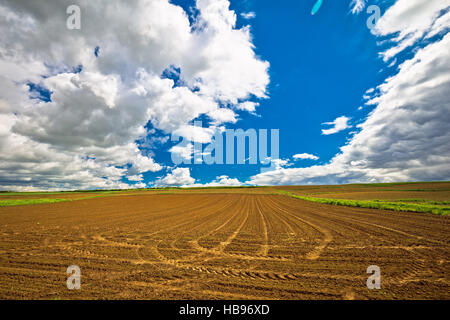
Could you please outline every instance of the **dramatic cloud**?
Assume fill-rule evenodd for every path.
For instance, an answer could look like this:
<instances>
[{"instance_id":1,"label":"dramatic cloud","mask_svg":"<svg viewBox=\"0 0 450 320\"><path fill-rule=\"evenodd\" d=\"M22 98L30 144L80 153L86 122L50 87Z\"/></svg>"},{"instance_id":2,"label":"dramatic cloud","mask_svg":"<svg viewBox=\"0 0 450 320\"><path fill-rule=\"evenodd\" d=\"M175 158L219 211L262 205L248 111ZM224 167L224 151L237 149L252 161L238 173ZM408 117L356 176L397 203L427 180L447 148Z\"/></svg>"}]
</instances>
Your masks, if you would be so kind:
<instances>
[{"instance_id":1,"label":"dramatic cloud","mask_svg":"<svg viewBox=\"0 0 450 320\"><path fill-rule=\"evenodd\" d=\"M348 123L350 119L351 118L349 118L345 116L342 116L337 118L332 122L326 122L322 124L327 125L332 125L333 127L329 129L322 129L322 134L325 135L329 135L337 133L346 129L351 128L351 127Z\"/></svg>"},{"instance_id":2,"label":"dramatic cloud","mask_svg":"<svg viewBox=\"0 0 450 320\"><path fill-rule=\"evenodd\" d=\"M236 14L229 9L229 0L196 0L198 14L191 24L185 11L168 0L98 1L47 0L43 2L23 0L3 0L0 5L0 83L2 90L0 97L0 189L30 190L35 189L130 188L129 181L141 181L141 173L163 169L151 157L152 126L166 134L193 135L192 120L204 115L212 120L211 128L205 128L199 136L205 142L211 137L210 133L225 123L233 123L237 121L233 110L250 98L266 98L266 89L269 83L268 69L269 63L261 60L255 55L249 28L236 29ZM81 30L66 29L66 7L77 4L81 10ZM147 149L142 149L139 144L145 140ZM133 186L146 186L141 182Z\"/></svg>"},{"instance_id":3,"label":"dramatic cloud","mask_svg":"<svg viewBox=\"0 0 450 320\"><path fill-rule=\"evenodd\" d=\"M379 22L378 30L384 30L382 34L394 35L393 46L388 52L391 56L405 49L405 42L414 39L411 45L419 45L420 37L428 38L429 33L442 36L431 43L420 43L423 47L413 51L414 56L399 65L398 73L389 78L377 88L378 94L371 98L367 103L376 106L365 121L358 126L360 131L353 136L349 143L341 148L341 152L326 165L303 168L281 168L254 176L250 179L249 184L269 185L278 184L328 184L362 182L378 182L444 180L450 180L450 135L450 90L450 42L449 25L445 23L448 12L448 1L425 1L399 0L389 9ZM367 93L371 94L376 90L370 89Z\"/></svg>"}]
</instances>

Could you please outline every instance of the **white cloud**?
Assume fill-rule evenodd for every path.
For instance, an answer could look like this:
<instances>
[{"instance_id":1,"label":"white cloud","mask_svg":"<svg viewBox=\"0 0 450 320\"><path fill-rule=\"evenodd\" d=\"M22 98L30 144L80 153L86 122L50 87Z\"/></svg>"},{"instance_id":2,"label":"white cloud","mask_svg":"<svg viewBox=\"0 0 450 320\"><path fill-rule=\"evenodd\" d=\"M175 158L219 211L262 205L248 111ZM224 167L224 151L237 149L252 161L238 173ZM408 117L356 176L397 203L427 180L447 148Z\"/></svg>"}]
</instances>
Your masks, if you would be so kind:
<instances>
[{"instance_id":1,"label":"white cloud","mask_svg":"<svg viewBox=\"0 0 450 320\"><path fill-rule=\"evenodd\" d=\"M227 175L217 176L213 181L204 184L200 183L195 183L195 178L191 177L189 168L175 168L172 172L168 174L163 178L156 181L155 184L156 187L180 187L184 188L203 187L213 187L240 186L245 185L235 178L231 178Z\"/></svg>"},{"instance_id":2,"label":"white cloud","mask_svg":"<svg viewBox=\"0 0 450 320\"><path fill-rule=\"evenodd\" d=\"M235 123L237 122L236 115L232 110L225 108L220 108L212 111L208 113L208 115L216 124L229 123Z\"/></svg>"},{"instance_id":3,"label":"white cloud","mask_svg":"<svg viewBox=\"0 0 450 320\"><path fill-rule=\"evenodd\" d=\"M261 60L256 57L251 39L250 30L248 26L235 30L236 20L236 14L228 9L230 1L224 0L197 0L197 7L200 12L200 20L198 24L202 27L202 33L195 33L191 56L196 58L194 71L189 61L180 67L186 70L186 79L190 84L199 88L201 94L214 97L225 103L237 104L240 99L248 99L253 95L259 98L267 98L266 89L269 82L269 77L268 73L269 63ZM198 67L198 61L206 61L205 65Z\"/></svg>"},{"instance_id":4,"label":"white cloud","mask_svg":"<svg viewBox=\"0 0 450 320\"><path fill-rule=\"evenodd\" d=\"M201 184L197 183L197 184L185 185L182 187L223 187L236 186L240 186L245 185L239 181L239 180L235 178L231 178L226 175L224 175L216 177L216 179L209 183Z\"/></svg>"},{"instance_id":5,"label":"white cloud","mask_svg":"<svg viewBox=\"0 0 450 320\"><path fill-rule=\"evenodd\" d=\"M155 140L146 137L150 132L145 127L148 122L166 134L177 133L188 135L196 130L189 127L192 120L204 114L210 116L214 122L213 127L204 129L199 138L206 141L211 137L207 130L214 131L223 123L236 121L233 107L251 97L265 98L269 79L268 70L269 64L256 57L249 28L236 29L236 14L230 9L228 0L199 0L195 3L200 14L191 26L186 11L166 0L135 0L132 5L118 0L89 2L82 0L69 2L80 6L82 18L81 30L66 30L66 1L52 0L41 2L21 0L4 0L0 5L0 84L3 89L0 95L0 188L27 189L122 188L130 185L121 182L121 178L138 176L144 172L161 170L162 166L139 150L136 140L146 141L148 148ZM51 102L46 103L37 99L31 99L27 83L36 83L51 91ZM164 70L178 68L181 86L176 86L173 80L160 77ZM100 57L94 56L94 49L100 47ZM80 65L83 69L75 73L74 68Z\"/></svg>"},{"instance_id":6,"label":"white cloud","mask_svg":"<svg viewBox=\"0 0 450 320\"><path fill-rule=\"evenodd\" d=\"M313 160L317 160L320 158L316 156L311 154L305 153L301 153L303 154L297 154L293 156L293 159L297 160L302 159L300 160L308 159Z\"/></svg>"},{"instance_id":7,"label":"white cloud","mask_svg":"<svg viewBox=\"0 0 450 320\"><path fill-rule=\"evenodd\" d=\"M246 111L252 114L255 114L256 110L256 106L257 108L259 105L259 103L251 102L252 101L248 101L241 103L235 106L237 107L234 107L238 110Z\"/></svg>"},{"instance_id":8,"label":"white cloud","mask_svg":"<svg viewBox=\"0 0 450 320\"><path fill-rule=\"evenodd\" d=\"M288 159L271 159L271 167L273 167L277 170L282 168L287 167L292 165Z\"/></svg>"},{"instance_id":9,"label":"white cloud","mask_svg":"<svg viewBox=\"0 0 450 320\"><path fill-rule=\"evenodd\" d=\"M189 141L204 143L207 143L211 141L211 139L215 132L215 127L211 127L207 128L199 126L193 125L182 125L177 129L173 131L173 135L183 137Z\"/></svg>"},{"instance_id":10,"label":"white cloud","mask_svg":"<svg viewBox=\"0 0 450 320\"><path fill-rule=\"evenodd\" d=\"M194 151L193 148L193 144L191 143L187 143L187 144L183 146L177 145L173 146L170 150L169 148L169 152L175 155L181 159L182 161L189 162L191 161L192 155Z\"/></svg>"},{"instance_id":11,"label":"white cloud","mask_svg":"<svg viewBox=\"0 0 450 320\"><path fill-rule=\"evenodd\" d=\"M450 0L397 0L384 14L377 23L372 32L378 36L393 36L393 40L394 46L382 53L385 60L386 61L393 57L407 48L412 46L417 43L420 39L428 34L436 34L449 25L443 25L444 18L437 21L442 11L450 6Z\"/></svg>"},{"instance_id":12,"label":"white cloud","mask_svg":"<svg viewBox=\"0 0 450 320\"><path fill-rule=\"evenodd\" d=\"M103 75L97 72L84 72L79 75L73 76L71 80L73 84L82 90L90 91L98 97L102 98L105 104L110 108L114 108L116 99L118 92L118 86L119 80L117 75ZM52 79L52 78L44 82L50 83Z\"/></svg>"},{"instance_id":13,"label":"white cloud","mask_svg":"<svg viewBox=\"0 0 450 320\"><path fill-rule=\"evenodd\" d=\"M142 181L143 179L143 175L134 175L132 176L127 176L127 179L130 181Z\"/></svg>"},{"instance_id":14,"label":"white cloud","mask_svg":"<svg viewBox=\"0 0 450 320\"><path fill-rule=\"evenodd\" d=\"M337 133L346 129L351 128L351 125L348 124L350 118L349 118L345 116L342 116L337 118L332 122L326 122L322 124L329 125L333 125L333 127L329 129L322 129L322 134L325 135L329 135Z\"/></svg>"},{"instance_id":15,"label":"white cloud","mask_svg":"<svg viewBox=\"0 0 450 320\"><path fill-rule=\"evenodd\" d=\"M446 12L446 13L435 20L431 28L427 34L425 38L427 39L437 35L438 34L446 31L448 32L450 28L450 10Z\"/></svg>"},{"instance_id":16,"label":"white cloud","mask_svg":"<svg viewBox=\"0 0 450 320\"><path fill-rule=\"evenodd\" d=\"M358 14L364 9L366 4L366 0L352 0L350 5L352 14Z\"/></svg>"},{"instance_id":17,"label":"white cloud","mask_svg":"<svg viewBox=\"0 0 450 320\"><path fill-rule=\"evenodd\" d=\"M252 19L256 17L256 16L255 12L249 12L245 13L246 12L242 13L241 12L241 16L245 19Z\"/></svg>"},{"instance_id":18,"label":"white cloud","mask_svg":"<svg viewBox=\"0 0 450 320\"><path fill-rule=\"evenodd\" d=\"M169 187L191 185L195 183L195 179L190 176L190 172L189 168L174 168L171 173L167 174L164 178L160 179L155 182L155 186L160 187Z\"/></svg>"}]
</instances>

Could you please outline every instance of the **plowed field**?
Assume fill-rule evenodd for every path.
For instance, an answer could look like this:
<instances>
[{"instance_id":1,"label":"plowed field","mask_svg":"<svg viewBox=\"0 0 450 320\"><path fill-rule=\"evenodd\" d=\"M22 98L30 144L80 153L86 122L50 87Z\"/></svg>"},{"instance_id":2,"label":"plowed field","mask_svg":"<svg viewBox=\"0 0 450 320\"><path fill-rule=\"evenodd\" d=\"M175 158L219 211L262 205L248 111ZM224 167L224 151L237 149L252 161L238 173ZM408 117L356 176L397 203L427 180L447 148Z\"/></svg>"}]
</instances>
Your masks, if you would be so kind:
<instances>
[{"instance_id":1,"label":"plowed field","mask_svg":"<svg viewBox=\"0 0 450 320\"><path fill-rule=\"evenodd\" d=\"M333 206L304 201L281 195L248 194L243 193L177 194L143 194L114 196L48 204L7 207L0 207L0 299L450 299L450 252L449 247L450 225L448 216ZM78 265L81 269L81 290L68 290L66 286L66 270L69 265ZM381 290L369 290L366 285L367 269L372 264L381 268Z\"/></svg>"}]
</instances>

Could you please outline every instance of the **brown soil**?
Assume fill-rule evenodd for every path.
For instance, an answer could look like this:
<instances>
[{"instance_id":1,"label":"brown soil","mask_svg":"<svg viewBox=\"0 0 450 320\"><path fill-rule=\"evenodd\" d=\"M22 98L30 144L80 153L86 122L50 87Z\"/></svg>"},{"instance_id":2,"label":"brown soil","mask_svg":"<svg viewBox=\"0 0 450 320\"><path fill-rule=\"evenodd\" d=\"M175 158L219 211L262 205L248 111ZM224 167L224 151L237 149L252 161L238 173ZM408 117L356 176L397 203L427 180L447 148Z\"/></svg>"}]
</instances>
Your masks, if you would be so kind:
<instances>
[{"instance_id":1,"label":"brown soil","mask_svg":"<svg viewBox=\"0 0 450 320\"><path fill-rule=\"evenodd\" d=\"M241 193L203 194L148 194L128 196L116 196L60 203L0 208L0 299L450 299L450 252L449 248L450 222L448 217L429 214L406 213L323 205L291 198L287 196L249 194L241 189ZM80 265L82 275L81 290L68 290L66 286L66 270L69 265ZM366 287L367 269L371 264L381 267L381 290L370 290Z\"/></svg>"}]
</instances>

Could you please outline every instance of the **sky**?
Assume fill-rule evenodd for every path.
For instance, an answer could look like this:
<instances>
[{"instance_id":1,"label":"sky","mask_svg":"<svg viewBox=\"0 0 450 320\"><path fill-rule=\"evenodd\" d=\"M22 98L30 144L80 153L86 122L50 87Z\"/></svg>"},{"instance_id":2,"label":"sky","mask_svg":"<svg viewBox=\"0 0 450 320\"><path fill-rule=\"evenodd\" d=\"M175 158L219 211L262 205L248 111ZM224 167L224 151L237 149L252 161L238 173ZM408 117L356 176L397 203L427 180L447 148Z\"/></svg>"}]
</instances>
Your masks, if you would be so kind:
<instances>
[{"instance_id":1,"label":"sky","mask_svg":"<svg viewBox=\"0 0 450 320\"><path fill-rule=\"evenodd\" d=\"M450 0L322 0L308 0L279 2L264 0L140 0L126 1L48 0L42 1L0 0L0 190L34 191L41 190L110 189L182 186L296 185L450 180L450 34ZM247 146L244 164L208 164L203 160L218 154L206 148L228 131L234 133L267 130L268 138ZM277 155L269 136L276 130L279 134ZM267 156L261 156L261 142L268 141ZM249 154L252 145L257 151L256 159ZM227 142L219 147L228 156ZM192 163L195 157L203 163ZM80 11L69 9L74 4Z\"/></svg>"}]
</instances>

